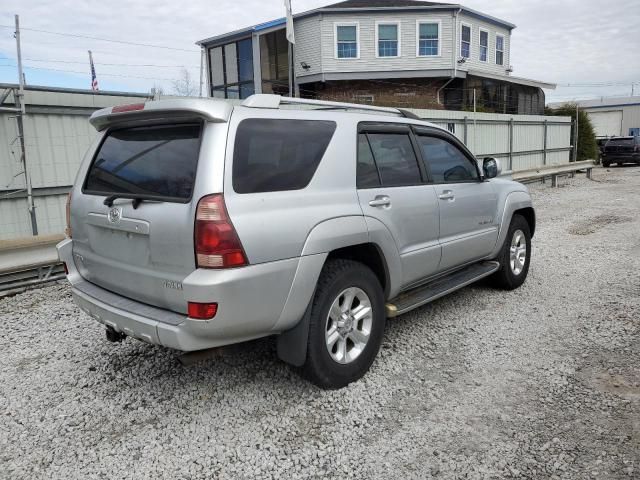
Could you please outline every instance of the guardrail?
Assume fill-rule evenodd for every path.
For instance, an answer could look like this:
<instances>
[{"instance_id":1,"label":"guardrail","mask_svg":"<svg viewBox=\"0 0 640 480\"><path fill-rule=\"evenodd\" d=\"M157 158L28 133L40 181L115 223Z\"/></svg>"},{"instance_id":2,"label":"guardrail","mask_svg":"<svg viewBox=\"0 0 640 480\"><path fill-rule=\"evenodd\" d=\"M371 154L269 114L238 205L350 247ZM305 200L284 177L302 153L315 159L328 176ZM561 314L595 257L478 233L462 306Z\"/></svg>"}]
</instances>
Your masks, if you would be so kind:
<instances>
[{"instance_id":1,"label":"guardrail","mask_svg":"<svg viewBox=\"0 0 640 480\"><path fill-rule=\"evenodd\" d=\"M551 165L539 167L532 169L513 172L512 176L513 180L523 183L531 182L539 180L543 180L548 177L551 177L552 187L558 187L558 177L576 172L582 170L586 170L587 178L592 179L592 170L595 165L595 161L591 160L586 160L560 165Z\"/></svg>"},{"instance_id":2,"label":"guardrail","mask_svg":"<svg viewBox=\"0 0 640 480\"><path fill-rule=\"evenodd\" d=\"M57 280L64 278L64 269L58 258L55 245L65 237L61 235L47 235L0 241L0 296L19 292L36 285Z\"/></svg>"}]
</instances>

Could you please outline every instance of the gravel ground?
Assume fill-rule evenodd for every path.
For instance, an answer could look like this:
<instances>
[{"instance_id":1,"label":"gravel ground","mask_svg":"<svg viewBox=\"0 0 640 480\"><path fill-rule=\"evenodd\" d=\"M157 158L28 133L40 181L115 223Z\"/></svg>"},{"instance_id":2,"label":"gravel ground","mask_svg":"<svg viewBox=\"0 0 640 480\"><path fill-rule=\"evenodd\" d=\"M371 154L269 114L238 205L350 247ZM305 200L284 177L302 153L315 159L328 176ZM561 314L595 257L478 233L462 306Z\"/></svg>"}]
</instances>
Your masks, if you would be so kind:
<instances>
[{"instance_id":1,"label":"gravel ground","mask_svg":"<svg viewBox=\"0 0 640 480\"><path fill-rule=\"evenodd\" d=\"M366 378L340 391L323 392L298 377L294 371L276 360L273 342L265 340L236 347L221 356L190 367L180 366L175 352L129 340L121 344L108 343L100 326L73 306L68 286L59 284L0 300L0 478L89 478L417 478L640 478L640 167L595 170L593 182L581 177L565 181L558 190L540 185L532 188L539 218L529 279L520 290L504 293L482 285L470 287L388 323L383 349Z\"/></svg>"}]
</instances>

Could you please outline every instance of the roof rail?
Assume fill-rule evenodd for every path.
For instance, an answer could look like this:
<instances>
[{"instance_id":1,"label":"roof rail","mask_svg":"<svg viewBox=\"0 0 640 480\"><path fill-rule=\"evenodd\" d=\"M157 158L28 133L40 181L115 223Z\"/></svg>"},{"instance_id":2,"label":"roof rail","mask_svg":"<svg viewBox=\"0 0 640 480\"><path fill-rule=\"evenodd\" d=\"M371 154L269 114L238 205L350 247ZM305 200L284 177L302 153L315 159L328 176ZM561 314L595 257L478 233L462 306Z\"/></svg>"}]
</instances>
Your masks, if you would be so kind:
<instances>
[{"instance_id":1,"label":"roof rail","mask_svg":"<svg viewBox=\"0 0 640 480\"><path fill-rule=\"evenodd\" d=\"M253 108L261 108L278 109L282 105L305 105L314 106L326 109L361 110L392 114L402 116L408 118L421 119L411 112L401 109L390 107L382 107L367 105L338 102L300 98L284 97L272 94L253 94L242 102L242 106Z\"/></svg>"}]
</instances>

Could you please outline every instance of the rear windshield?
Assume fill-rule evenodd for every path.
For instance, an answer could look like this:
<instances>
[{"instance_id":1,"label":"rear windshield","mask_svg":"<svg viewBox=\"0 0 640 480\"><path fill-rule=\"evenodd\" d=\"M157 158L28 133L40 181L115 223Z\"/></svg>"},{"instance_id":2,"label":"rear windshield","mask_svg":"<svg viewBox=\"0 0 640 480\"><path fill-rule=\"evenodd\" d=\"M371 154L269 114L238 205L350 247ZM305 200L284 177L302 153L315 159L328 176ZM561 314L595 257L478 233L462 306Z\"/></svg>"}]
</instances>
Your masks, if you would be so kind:
<instances>
[{"instance_id":1,"label":"rear windshield","mask_svg":"<svg viewBox=\"0 0 640 480\"><path fill-rule=\"evenodd\" d=\"M631 145L635 142L633 137L629 137L623 138L625 137L621 138L616 138L610 139L608 143L614 145Z\"/></svg>"},{"instance_id":2,"label":"rear windshield","mask_svg":"<svg viewBox=\"0 0 640 480\"><path fill-rule=\"evenodd\" d=\"M170 201L188 201L192 194L200 145L201 126L197 124L186 124L182 125L161 125L119 129L108 133L97 153L87 175L84 192L109 195L116 194L135 195L140 197L159 198Z\"/></svg>"}]
</instances>

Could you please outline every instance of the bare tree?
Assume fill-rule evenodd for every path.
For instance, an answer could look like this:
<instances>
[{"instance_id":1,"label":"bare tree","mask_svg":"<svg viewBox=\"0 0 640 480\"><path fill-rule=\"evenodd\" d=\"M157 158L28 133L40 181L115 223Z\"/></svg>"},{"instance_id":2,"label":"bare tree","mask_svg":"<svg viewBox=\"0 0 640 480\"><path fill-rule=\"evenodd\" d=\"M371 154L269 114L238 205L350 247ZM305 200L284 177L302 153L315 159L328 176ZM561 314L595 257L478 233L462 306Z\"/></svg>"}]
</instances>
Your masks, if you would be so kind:
<instances>
[{"instance_id":1,"label":"bare tree","mask_svg":"<svg viewBox=\"0 0 640 480\"><path fill-rule=\"evenodd\" d=\"M155 100L160 99L164 94L164 88L158 84L154 84L154 85L151 89L149 95Z\"/></svg>"},{"instance_id":2,"label":"bare tree","mask_svg":"<svg viewBox=\"0 0 640 480\"><path fill-rule=\"evenodd\" d=\"M173 81L173 90L176 95L181 96L197 96L197 87L189 72L185 67L181 71L179 78Z\"/></svg>"}]
</instances>

